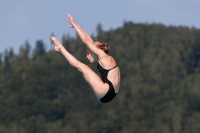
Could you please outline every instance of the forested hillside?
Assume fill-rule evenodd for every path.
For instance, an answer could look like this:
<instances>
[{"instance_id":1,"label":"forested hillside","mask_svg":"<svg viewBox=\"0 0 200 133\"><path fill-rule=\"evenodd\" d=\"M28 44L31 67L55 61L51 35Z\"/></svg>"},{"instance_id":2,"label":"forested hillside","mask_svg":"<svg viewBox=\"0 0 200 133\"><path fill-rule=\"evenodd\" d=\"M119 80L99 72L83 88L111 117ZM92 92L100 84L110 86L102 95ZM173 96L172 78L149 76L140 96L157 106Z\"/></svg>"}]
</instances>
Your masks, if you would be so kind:
<instances>
[{"instance_id":1,"label":"forested hillside","mask_svg":"<svg viewBox=\"0 0 200 133\"><path fill-rule=\"evenodd\" d=\"M97 100L90 87L85 81L81 73L69 65L67 61L61 56L56 55L54 51L47 51L42 40L36 42L35 48L31 49L27 41L20 49L19 54L15 54L12 49L8 50L1 54L0 67L0 133L196 133L200 132L200 34L200 30L195 28L168 26L160 24L137 24L130 22L124 22L124 26L108 31L103 31L100 24L97 28L97 36L92 37L107 42L111 48L111 55L115 57L117 63L121 70L121 87L115 99L109 103L103 104ZM86 48L78 36L74 38L67 35L61 40L67 49L80 60L90 66L98 73L96 67L97 63L91 64L86 60Z\"/></svg>"}]
</instances>

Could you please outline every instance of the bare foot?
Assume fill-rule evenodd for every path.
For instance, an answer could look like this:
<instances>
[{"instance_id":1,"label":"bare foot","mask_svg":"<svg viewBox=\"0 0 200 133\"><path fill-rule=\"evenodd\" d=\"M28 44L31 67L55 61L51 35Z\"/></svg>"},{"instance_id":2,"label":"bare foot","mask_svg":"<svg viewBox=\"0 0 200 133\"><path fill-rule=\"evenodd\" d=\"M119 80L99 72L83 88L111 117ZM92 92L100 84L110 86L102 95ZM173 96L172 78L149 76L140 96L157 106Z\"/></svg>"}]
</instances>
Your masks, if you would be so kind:
<instances>
[{"instance_id":1,"label":"bare foot","mask_svg":"<svg viewBox=\"0 0 200 133\"><path fill-rule=\"evenodd\" d=\"M54 50L57 52L61 53L61 48L63 48L63 46L57 38L53 36L51 36L51 38L55 45L54 46Z\"/></svg>"}]
</instances>

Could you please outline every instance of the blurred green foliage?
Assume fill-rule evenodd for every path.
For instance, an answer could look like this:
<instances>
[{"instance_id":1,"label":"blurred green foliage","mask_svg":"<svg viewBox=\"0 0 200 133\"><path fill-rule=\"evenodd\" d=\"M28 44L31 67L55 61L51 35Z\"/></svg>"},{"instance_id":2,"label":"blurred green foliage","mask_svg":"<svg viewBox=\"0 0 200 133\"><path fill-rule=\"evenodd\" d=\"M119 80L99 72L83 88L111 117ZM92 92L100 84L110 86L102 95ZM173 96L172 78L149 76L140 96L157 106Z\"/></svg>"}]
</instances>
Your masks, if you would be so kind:
<instances>
[{"instance_id":1,"label":"blurred green foliage","mask_svg":"<svg viewBox=\"0 0 200 133\"><path fill-rule=\"evenodd\" d=\"M107 31L103 31L101 25L97 25L97 36L93 37L106 42L111 46L111 54L116 60L121 70L121 87L115 99L109 103L103 104L97 100L90 87L85 81L81 74L75 68L71 67L65 59L61 56L57 56L53 50L47 51L45 46L42 40L37 41L34 49L31 48L28 42L20 47L19 54L15 54L12 49L8 50L1 54L0 67L0 133L84 133L88 132L93 133L195 133L200 132L200 34L200 30L195 28L167 26L160 24L137 24L130 22L124 22L124 25L114 30ZM86 48L78 36L74 38L67 35L61 39L65 47L78 59L88 65L97 73L96 64L89 64L86 59Z\"/></svg>"}]
</instances>

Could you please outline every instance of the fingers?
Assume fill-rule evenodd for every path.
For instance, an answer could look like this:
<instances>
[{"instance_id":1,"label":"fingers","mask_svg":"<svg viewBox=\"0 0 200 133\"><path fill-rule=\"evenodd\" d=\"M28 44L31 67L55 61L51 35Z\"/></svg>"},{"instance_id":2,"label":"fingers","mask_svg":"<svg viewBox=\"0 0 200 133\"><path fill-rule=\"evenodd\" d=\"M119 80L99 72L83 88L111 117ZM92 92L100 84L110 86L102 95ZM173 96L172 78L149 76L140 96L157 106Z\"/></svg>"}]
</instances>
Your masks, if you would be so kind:
<instances>
[{"instance_id":1,"label":"fingers","mask_svg":"<svg viewBox=\"0 0 200 133\"><path fill-rule=\"evenodd\" d=\"M67 14L67 17L68 21L73 21L73 19L71 15L69 14Z\"/></svg>"},{"instance_id":2,"label":"fingers","mask_svg":"<svg viewBox=\"0 0 200 133\"><path fill-rule=\"evenodd\" d=\"M51 36L52 41L56 40L55 39L55 37L53 36Z\"/></svg>"},{"instance_id":3,"label":"fingers","mask_svg":"<svg viewBox=\"0 0 200 133\"><path fill-rule=\"evenodd\" d=\"M51 36L52 41L58 40L57 39L57 38L53 36Z\"/></svg>"},{"instance_id":4,"label":"fingers","mask_svg":"<svg viewBox=\"0 0 200 133\"><path fill-rule=\"evenodd\" d=\"M72 18L70 14L67 14L67 17Z\"/></svg>"},{"instance_id":5,"label":"fingers","mask_svg":"<svg viewBox=\"0 0 200 133\"><path fill-rule=\"evenodd\" d=\"M67 14L67 20L70 24L71 22L71 27L70 25L69 28L74 28L74 26L72 24L74 21L74 20L70 14Z\"/></svg>"},{"instance_id":6,"label":"fingers","mask_svg":"<svg viewBox=\"0 0 200 133\"><path fill-rule=\"evenodd\" d=\"M55 45L61 44L60 43L60 42L56 37L52 36L51 37L51 38Z\"/></svg>"},{"instance_id":7,"label":"fingers","mask_svg":"<svg viewBox=\"0 0 200 133\"><path fill-rule=\"evenodd\" d=\"M66 20L70 23L71 23L71 20L69 19Z\"/></svg>"},{"instance_id":8,"label":"fingers","mask_svg":"<svg viewBox=\"0 0 200 133\"><path fill-rule=\"evenodd\" d=\"M67 14L67 19L69 20L71 16L69 15L71 14Z\"/></svg>"}]
</instances>

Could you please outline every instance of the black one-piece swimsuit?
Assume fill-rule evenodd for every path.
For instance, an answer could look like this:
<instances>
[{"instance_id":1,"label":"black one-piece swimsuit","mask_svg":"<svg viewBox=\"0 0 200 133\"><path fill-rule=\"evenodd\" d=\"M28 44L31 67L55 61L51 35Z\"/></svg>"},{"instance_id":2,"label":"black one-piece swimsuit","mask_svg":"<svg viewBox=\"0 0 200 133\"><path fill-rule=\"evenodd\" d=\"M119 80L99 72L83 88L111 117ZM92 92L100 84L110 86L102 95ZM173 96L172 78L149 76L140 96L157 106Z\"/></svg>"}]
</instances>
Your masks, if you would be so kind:
<instances>
[{"instance_id":1,"label":"black one-piece swimsuit","mask_svg":"<svg viewBox=\"0 0 200 133\"><path fill-rule=\"evenodd\" d=\"M108 84L109 85L109 89L105 96L100 99L101 102L104 103L110 102L116 95L118 93L115 93L114 87L112 83L107 79L108 72L113 69L117 67L117 64L116 66L112 68L107 70L108 69L104 69L98 62L97 68L99 71L101 75L102 80L103 82Z\"/></svg>"}]
</instances>

